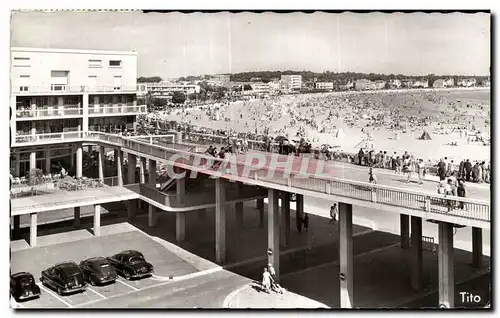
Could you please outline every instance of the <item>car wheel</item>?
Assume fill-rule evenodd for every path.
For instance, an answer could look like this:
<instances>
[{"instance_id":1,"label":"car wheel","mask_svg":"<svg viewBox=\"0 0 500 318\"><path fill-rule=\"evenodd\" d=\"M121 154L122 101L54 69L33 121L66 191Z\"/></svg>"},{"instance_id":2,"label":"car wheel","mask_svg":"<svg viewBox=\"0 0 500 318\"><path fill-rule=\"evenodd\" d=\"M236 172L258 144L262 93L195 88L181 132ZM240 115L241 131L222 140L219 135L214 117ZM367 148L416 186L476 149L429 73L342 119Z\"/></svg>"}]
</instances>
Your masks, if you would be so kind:
<instances>
[{"instance_id":1,"label":"car wheel","mask_svg":"<svg viewBox=\"0 0 500 318\"><path fill-rule=\"evenodd\" d=\"M62 296L63 295L63 291L61 287L58 287L57 290L58 295Z\"/></svg>"},{"instance_id":2,"label":"car wheel","mask_svg":"<svg viewBox=\"0 0 500 318\"><path fill-rule=\"evenodd\" d=\"M131 275L129 271L128 270L124 270L123 273L125 279L129 280L131 279Z\"/></svg>"},{"instance_id":3,"label":"car wheel","mask_svg":"<svg viewBox=\"0 0 500 318\"><path fill-rule=\"evenodd\" d=\"M92 286L96 286L96 283L94 279L90 278L89 277L89 281Z\"/></svg>"}]
</instances>

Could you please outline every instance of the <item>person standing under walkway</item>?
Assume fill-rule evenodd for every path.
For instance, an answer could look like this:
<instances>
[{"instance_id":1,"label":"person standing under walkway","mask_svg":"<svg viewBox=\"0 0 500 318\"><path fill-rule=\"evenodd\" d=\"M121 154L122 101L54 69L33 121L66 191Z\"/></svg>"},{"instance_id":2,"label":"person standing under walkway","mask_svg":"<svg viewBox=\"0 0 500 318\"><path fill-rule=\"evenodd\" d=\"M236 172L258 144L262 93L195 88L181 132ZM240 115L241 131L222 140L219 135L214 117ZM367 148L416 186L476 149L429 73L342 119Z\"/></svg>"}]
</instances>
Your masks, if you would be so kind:
<instances>
[{"instance_id":1,"label":"person standing under walkway","mask_svg":"<svg viewBox=\"0 0 500 318\"><path fill-rule=\"evenodd\" d=\"M330 224L334 224L337 220L338 222L338 208L337 203L333 203L333 204L330 209Z\"/></svg>"}]
</instances>

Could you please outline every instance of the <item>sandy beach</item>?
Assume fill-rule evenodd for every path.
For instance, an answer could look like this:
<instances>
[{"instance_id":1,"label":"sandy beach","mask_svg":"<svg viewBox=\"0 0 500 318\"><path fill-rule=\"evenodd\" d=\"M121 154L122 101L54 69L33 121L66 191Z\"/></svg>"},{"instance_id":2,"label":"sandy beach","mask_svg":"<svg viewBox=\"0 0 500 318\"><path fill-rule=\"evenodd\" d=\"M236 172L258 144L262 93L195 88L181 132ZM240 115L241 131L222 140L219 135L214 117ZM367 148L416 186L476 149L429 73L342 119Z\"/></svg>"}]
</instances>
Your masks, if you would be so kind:
<instances>
[{"instance_id":1,"label":"sandy beach","mask_svg":"<svg viewBox=\"0 0 500 318\"><path fill-rule=\"evenodd\" d=\"M490 146L479 142L467 141L479 131L486 140L490 138L490 89L478 88L476 89L447 89L356 92L341 92L314 94L287 95L264 100L239 101L224 105L222 104L175 111L161 116L167 120L190 124L203 128L263 133L266 129L271 136L283 135L291 139L299 139L297 132L317 146L324 144L337 145L345 152L357 152L363 139L368 147L372 146L376 151L401 152L407 151L425 160L437 160L445 156L456 160L465 159L490 161ZM429 133L431 140L418 140L425 130ZM456 142L457 146L449 145Z\"/></svg>"}]
</instances>

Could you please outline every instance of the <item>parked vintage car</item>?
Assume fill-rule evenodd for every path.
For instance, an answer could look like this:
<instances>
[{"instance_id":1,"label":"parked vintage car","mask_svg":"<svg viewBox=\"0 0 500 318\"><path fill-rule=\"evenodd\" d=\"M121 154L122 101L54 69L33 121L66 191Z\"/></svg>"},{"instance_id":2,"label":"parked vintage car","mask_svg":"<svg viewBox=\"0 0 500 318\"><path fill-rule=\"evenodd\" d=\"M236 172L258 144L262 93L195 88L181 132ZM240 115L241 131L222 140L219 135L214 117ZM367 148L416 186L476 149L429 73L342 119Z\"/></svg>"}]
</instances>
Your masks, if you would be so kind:
<instances>
[{"instance_id":1,"label":"parked vintage car","mask_svg":"<svg viewBox=\"0 0 500 318\"><path fill-rule=\"evenodd\" d=\"M32 274L28 272L18 272L10 276L10 292L13 298L17 301L24 301L35 298L39 297L41 293L39 286L36 285L35 280Z\"/></svg>"},{"instance_id":2,"label":"parked vintage car","mask_svg":"<svg viewBox=\"0 0 500 318\"><path fill-rule=\"evenodd\" d=\"M109 262L116 270L116 271L126 279L129 280L133 278L139 278L152 275L153 271L153 265L147 262L144 257L142 253L134 250L127 250L107 258Z\"/></svg>"},{"instance_id":3,"label":"parked vintage car","mask_svg":"<svg viewBox=\"0 0 500 318\"><path fill-rule=\"evenodd\" d=\"M80 292L86 290L86 284L83 273L77 264L73 262L63 262L56 265L43 271L42 271L40 279L43 285L51 288L57 291L58 294L61 295L72 293Z\"/></svg>"},{"instance_id":4,"label":"parked vintage car","mask_svg":"<svg viewBox=\"0 0 500 318\"><path fill-rule=\"evenodd\" d=\"M93 257L95 258L90 258L81 262L79 266L83 273L85 280L92 285L106 284L114 282L118 277L116 271L106 258L102 257Z\"/></svg>"}]
</instances>

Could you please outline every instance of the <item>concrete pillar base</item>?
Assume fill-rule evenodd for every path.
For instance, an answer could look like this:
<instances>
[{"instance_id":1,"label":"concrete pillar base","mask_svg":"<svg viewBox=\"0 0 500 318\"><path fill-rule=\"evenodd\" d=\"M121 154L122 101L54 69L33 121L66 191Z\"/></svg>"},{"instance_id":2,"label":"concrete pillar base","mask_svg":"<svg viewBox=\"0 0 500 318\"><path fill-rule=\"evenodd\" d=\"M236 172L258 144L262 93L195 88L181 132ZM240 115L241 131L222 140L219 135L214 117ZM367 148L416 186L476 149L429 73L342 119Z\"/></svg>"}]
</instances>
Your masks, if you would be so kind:
<instances>
[{"instance_id":1,"label":"concrete pillar base","mask_svg":"<svg viewBox=\"0 0 500 318\"><path fill-rule=\"evenodd\" d=\"M184 241L186 236L185 214L186 213L181 212L177 212L176 215L176 240L179 242Z\"/></svg>"},{"instance_id":2,"label":"concrete pillar base","mask_svg":"<svg viewBox=\"0 0 500 318\"><path fill-rule=\"evenodd\" d=\"M279 283L280 273L280 223L278 199L279 194L278 190L269 189L268 192L268 263L272 265L276 273L275 278Z\"/></svg>"},{"instance_id":3,"label":"concrete pillar base","mask_svg":"<svg viewBox=\"0 0 500 318\"><path fill-rule=\"evenodd\" d=\"M482 235L482 229L473 227L472 230L472 265L476 268L480 268L482 265L483 254Z\"/></svg>"},{"instance_id":4,"label":"concrete pillar base","mask_svg":"<svg viewBox=\"0 0 500 318\"><path fill-rule=\"evenodd\" d=\"M339 243L340 277L340 302L341 308L352 308L354 304L353 299L354 294L353 289L353 241L352 204L346 204L339 202L339 228L340 236Z\"/></svg>"},{"instance_id":5,"label":"concrete pillar base","mask_svg":"<svg viewBox=\"0 0 500 318\"><path fill-rule=\"evenodd\" d=\"M153 205L152 204L148 204L148 226L151 227L156 227L158 219L157 211L156 210L157 208Z\"/></svg>"},{"instance_id":6,"label":"concrete pillar base","mask_svg":"<svg viewBox=\"0 0 500 318\"><path fill-rule=\"evenodd\" d=\"M13 218L13 225L12 238L15 239L19 238L20 236L20 215L14 215Z\"/></svg>"},{"instance_id":7,"label":"concrete pillar base","mask_svg":"<svg viewBox=\"0 0 500 318\"><path fill-rule=\"evenodd\" d=\"M225 180L218 178L215 180L216 186L216 193L215 216L215 242L216 262L223 265L226 261L226 201Z\"/></svg>"},{"instance_id":8,"label":"concrete pillar base","mask_svg":"<svg viewBox=\"0 0 500 318\"><path fill-rule=\"evenodd\" d=\"M31 213L30 216L30 246L32 247L36 247L37 245L37 213Z\"/></svg>"},{"instance_id":9,"label":"concrete pillar base","mask_svg":"<svg viewBox=\"0 0 500 318\"><path fill-rule=\"evenodd\" d=\"M100 214L101 210L101 206L99 205L95 205L94 208L94 226L93 233L94 231L94 236L100 236L100 230L101 218Z\"/></svg>"},{"instance_id":10,"label":"concrete pillar base","mask_svg":"<svg viewBox=\"0 0 500 318\"><path fill-rule=\"evenodd\" d=\"M453 237L453 224L442 222L439 225L439 237L438 260L439 282L438 280L439 290L439 306L446 308L454 308L455 293L454 290L455 286L454 275L454 260Z\"/></svg>"},{"instance_id":11,"label":"concrete pillar base","mask_svg":"<svg viewBox=\"0 0 500 318\"><path fill-rule=\"evenodd\" d=\"M74 210L74 219L73 223L75 227L79 227L81 223L81 208L79 207L75 207Z\"/></svg>"},{"instance_id":12,"label":"concrete pillar base","mask_svg":"<svg viewBox=\"0 0 500 318\"><path fill-rule=\"evenodd\" d=\"M410 247L410 222L409 215L401 214L400 217L400 230L401 248L405 249L409 249Z\"/></svg>"},{"instance_id":13,"label":"concrete pillar base","mask_svg":"<svg viewBox=\"0 0 500 318\"><path fill-rule=\"evenodd\" d=\"M420 217L411 216L411 268L411 282L412 288L418 291L423 290L423 257L422 234L422 218Z\"/></svg>"}]
</instances>

